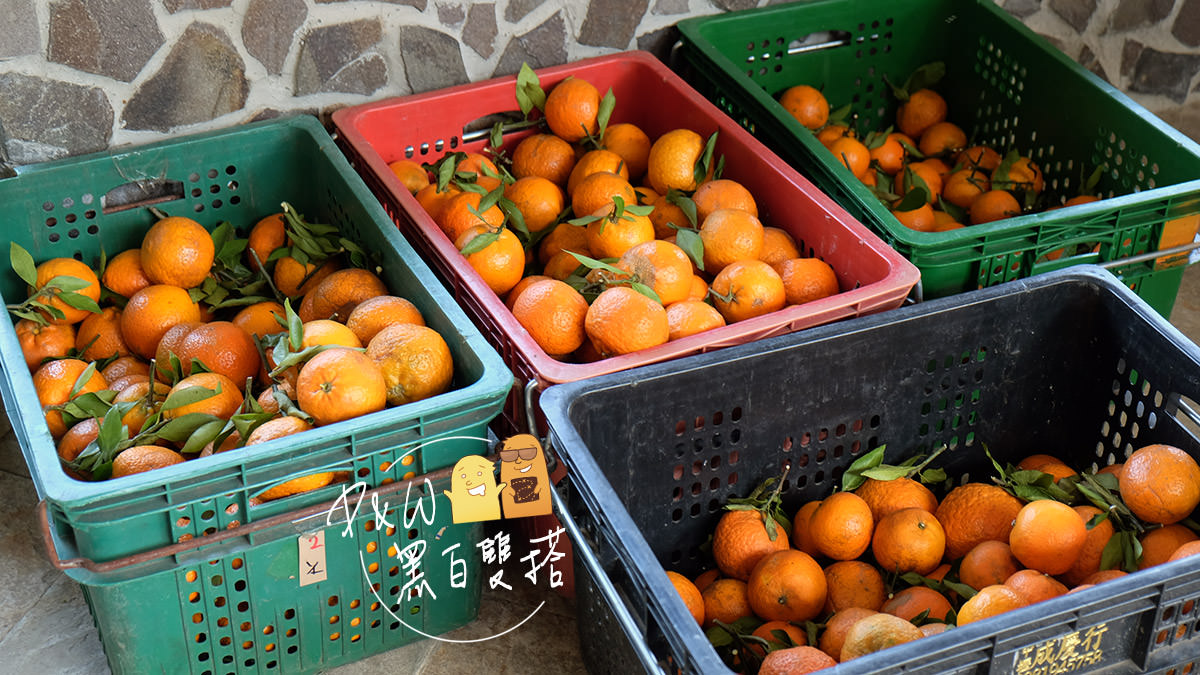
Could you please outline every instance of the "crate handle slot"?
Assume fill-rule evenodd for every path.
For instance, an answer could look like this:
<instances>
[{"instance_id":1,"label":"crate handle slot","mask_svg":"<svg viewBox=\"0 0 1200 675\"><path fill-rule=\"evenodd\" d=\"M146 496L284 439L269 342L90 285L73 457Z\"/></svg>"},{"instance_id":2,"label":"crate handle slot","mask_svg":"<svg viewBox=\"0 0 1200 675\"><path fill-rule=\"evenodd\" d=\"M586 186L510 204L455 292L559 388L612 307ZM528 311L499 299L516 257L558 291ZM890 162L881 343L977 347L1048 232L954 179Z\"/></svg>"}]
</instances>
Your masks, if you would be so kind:
<instances>
[{"instance_id":1,"label":"crate handle slot","mask_svg":"<svg viewBox=\"0 0 1200 675\"><path fill-rule=\"evenodd\" d=\"M1200 411L1198 411L1184 399L1182 398L1176 402L1178 411L1184 414L1190 421L1200 427Z\"/></svg>"},{"instance_id":2,"label":"crate handle slot","mask_svg":"<svg viewBox=\"0 0 1200 675\"><path fill-rule=\"evenodd\" d=\"M169 545L110 561L98 562L82 557L61 559L54 544L45 500L40 500L35 509L47 557L53 566L60 570L83 568L95 573L104 573L183 553L244 536L273 527L301 521L330 512L340 500L334 500L287 512L211 534L195 537L190 540ZM427 479L432 483L448 481L453 471L453 465L410 478L367 490L362 493L362 499L369 504L373 498L381 498L422 483ZM487 456L492 462L499 461L499 454Z\"/></svg>"},{"instance_id":3,"label":"crate handle slot","mask_svg":"<svg viewBox=\"0 0 1200 675\"><path fill-rule=\"evenodd\" d=\"M132 181L112 188L101 197L102 213L109 214L184 198L184 187L181 181L166 179L146 179Z\"/></svg>"},{"instance_id":4,"label":"crate handle slot","mask_svg":"<svg viewBox=\"0 0 1200 675\"><path fill-rule=\"evenodd\" d=\"M490 136L495 125L500 124L502 134L511 133L535 126L540 124L540 120L527 120L519 110L514 110L488 114L464 124L461 138L464 144L485 140Z\"/></svg>"},{"instance_id":5,"label":"crate handle slot","mask_svg":"<svg viewBox=\"0 0 1200 675\"><path fill-rule=\"evenodd\" d=\"M570 514L558 490L551 490L554 512L574 545L573 553L581 561L595 581L597 589L613 612L615 619L627 637L646 673L661 672L661 668L645 640L643 632L589 546L582 532Z\"/></svg>"},{"instance_id":6,"label":"crate handle slot","mask_svg":"<svg viewBox=\"0 0 1200 675\"><path fill-rule=\"evenodd\" d=\"M793 41L788 44L787 55L793 55L843 47L851 44L851 36L849 32L845 31L832 30L815 32ZM752 61L753 57L747 59Z\"/></svg>"}]
</instances>

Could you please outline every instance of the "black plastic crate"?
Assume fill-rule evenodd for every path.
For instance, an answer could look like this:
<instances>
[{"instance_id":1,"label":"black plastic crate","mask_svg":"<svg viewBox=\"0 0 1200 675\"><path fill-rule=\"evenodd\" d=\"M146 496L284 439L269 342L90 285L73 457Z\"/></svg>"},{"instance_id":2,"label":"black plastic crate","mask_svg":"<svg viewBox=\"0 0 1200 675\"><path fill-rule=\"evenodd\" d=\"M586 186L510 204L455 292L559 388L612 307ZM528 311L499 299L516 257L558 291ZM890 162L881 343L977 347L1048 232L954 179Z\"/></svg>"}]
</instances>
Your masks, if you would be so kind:
<instances>
[{"instance_id":1,"label":"black plastic crate","mask_svg":"<svg viewBox=\"0 0 1200 675\"><path fill-rule=\"evenodd\" d=\"M992 470L983 445L1002 463L1047 450L1082 468L1122 461L1134 449L1154 442L1169 443L1200 457L1197 427L1186 420L1200 398L1200 349L1109 273L1093 266L1076 267L676 362L553 387L541 399L555 449L571 473L567 510L577 524L575 550L587 547L595 565L577 571L580 634L585 660L594 672L629 672L642 666L630 646L648 648L662 671L727 672L661 570L698 571L705 557L698 550L720 515L720 505L791 465L782 495L789 514L805 501L832 493L846 467L862 454L886 443L888 463L947 443L942 465L956 478L982 478ZM1200 559L1171 563L839 665L832 673L896 671L928 673L1012 673L1032 664L1038 649L1088 648L1093 661L1085 670L1186 672L1200 663ZM612 648L613 601L627 617L628 643Z\"/></svg>"}]
</instances>

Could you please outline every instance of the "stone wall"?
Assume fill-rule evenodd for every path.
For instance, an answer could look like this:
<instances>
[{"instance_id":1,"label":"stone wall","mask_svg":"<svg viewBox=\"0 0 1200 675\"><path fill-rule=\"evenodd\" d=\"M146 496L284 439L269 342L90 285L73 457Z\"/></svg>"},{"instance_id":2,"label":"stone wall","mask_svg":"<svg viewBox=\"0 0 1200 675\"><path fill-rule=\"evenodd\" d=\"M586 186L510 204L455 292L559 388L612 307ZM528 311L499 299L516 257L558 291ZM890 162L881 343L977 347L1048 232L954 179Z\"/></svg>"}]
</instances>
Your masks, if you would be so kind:
<instances>
[{"instance_id":1,"label":"stone wall","mask_svg":"<svg viewBox=\"0 0 1200 675\"><path fill-rule=\"evenodd\" d=\"M618 50L641 48L665 56L674 38L673 25L682 18L775 3L764 0L497 0L493 3L441 0L0 0L0 116L11 161L18 165L236 124L295 110L323 114L346 105L513 73L526 61L536 68ZM1200 134L1200 0L999 0L1001 5L1067 53L1194 138Z\"/></svg>"}]
</instances>

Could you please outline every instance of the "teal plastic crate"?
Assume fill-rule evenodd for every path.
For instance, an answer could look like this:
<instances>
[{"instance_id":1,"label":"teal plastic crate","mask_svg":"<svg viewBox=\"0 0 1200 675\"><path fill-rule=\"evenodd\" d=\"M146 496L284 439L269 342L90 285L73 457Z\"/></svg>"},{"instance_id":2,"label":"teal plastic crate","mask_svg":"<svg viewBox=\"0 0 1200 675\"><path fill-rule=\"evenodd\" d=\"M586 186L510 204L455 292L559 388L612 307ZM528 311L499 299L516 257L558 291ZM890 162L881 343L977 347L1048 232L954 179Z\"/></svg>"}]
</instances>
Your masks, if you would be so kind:
<instances>
[{"instance_id":1,"label":"teal plastic crate","mask_svg":"<svg viewBox=\"0 0 1200 675\"><path fill-rule=\"evenodd\" d=\"M963 292L1076 264L1095 263L1108 267L1165 317L1170 314L1188 256L1133 258L1193 242L1200 219L1200 146L1073 61L988 0L812 0L680 21L681 44L676 66L689 82L801 171L922 270L920 289L926 299ZM832 107L850 103L863 131L892 125L897 104L886 82L901 84L918 65L944 61L947 73L936 89L947 99L950 120L963 127L971 140L1026 153L1044 170L1047 190L1069 197L1075 193L1085 172L1104 166L1097 192L1107 200L938 233L915 232L897 222L879 200L778 103L777 97L791 85L808 84L822 88ZM1083 252L1053 258L1063 247Z\"/></svg>"},{"instance_id":2,"label":"teal plastic crate","mask_svg":"<svg viewBox=\"0 0 1200 675\"><path fill-rule=\"evenodd\" d=\"M95 266L103 250L108 256L137 245L154 217L140 204L151 203L171 215L188 215L210 228L226 220L243 231L288 201L309 220L334 224L378 260L378 272L392 293L410 299L448 343L456 367L451 390L435 397L318 428L295 436L104 482L81 482L63 472L10 320L0 322L0 392L40 497L47 503L62 557L108 561L233 527L332 498L340 484L251 507L249 498L281 480L318 471L341 470L370 486L443 467L486 448L487 425L499 414L512 383L511 372L404 239L315 117L298 116L28 167L15 178L0 180L0 218L10 239L27 249L37 261L71 255ZM0 273L0 293L7 303L24 299L26 289L14 272Z\"/></svg>"},{"instance_id":3,"label":"teal plastic crate","mask_svg":"<svg viewBox=\"0 0 1200 675\"><path fill-rule=\"evenodd\" d=\"M449 500L436 492L449 484L443 479L432 496L416 485L406 503L404 491L386 497L394 506L378 515L365 502L347 532L346 520L339 508L328 525L324 511L279 524L189 557L159 560L102 574L84 573L81 585L113 675L152 673L188 674L315 673L469 625L478 616L482 585L481 560L477 546L483 529L480 523L453 524ZM312 550L323 551L325 580L300 586L309 564ZM424 548L410 566L405 547ZM405 522L406 510L418 506L423 510ZM315 535L323 533L323 546L315 549Z\"/></svg>"}]
</instances>

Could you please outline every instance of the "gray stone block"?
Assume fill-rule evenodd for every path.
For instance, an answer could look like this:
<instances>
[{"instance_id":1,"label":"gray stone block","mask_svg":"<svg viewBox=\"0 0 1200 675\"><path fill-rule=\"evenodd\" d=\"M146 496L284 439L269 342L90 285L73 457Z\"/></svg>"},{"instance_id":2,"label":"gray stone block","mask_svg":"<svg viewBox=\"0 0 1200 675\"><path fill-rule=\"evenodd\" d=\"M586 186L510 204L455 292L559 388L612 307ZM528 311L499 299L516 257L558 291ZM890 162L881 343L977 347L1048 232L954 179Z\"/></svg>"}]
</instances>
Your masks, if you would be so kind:
<instances>
[{"instance_id":1,"label":"gray stone block","mask_svg":"<svg viewBox=\"0 0 1200 675\"><path fill-rule=\"evenodd\" d=\"M247 98L249 85L246 79L244 63L224 31L213 25L198 22L189 25L158 71L137 90L124 109L121 121L126 128L165 131L181 126L207 121L242 108Z\"/></svg>"},{"instance_id":2,"label":"gray stone block","mask_svg":"<svg viewBox=\"0 0 1200 675\"><path fill-rule=\"evenodd\" d=\"M300 41L295 83L295 94L299 96L321 92L341 92L369 95L387 83L386 66L381 56L369 51L380 42L382 30L379 19L364 19L358 21L318 27L309 32Z\"/></svg>"},{"instance_id":3,"label":"gray stone block","mask_svg":"<svg viewBox=\"0 0 1200 675\"><path fill-rule=\"evenodd\" d=\"M656 15L673 15L685 13L689 11L689 6L687 0L656 0L651 12Z\"/></svg>"},{"instance_id":4,"label":"gray stone block","mask_svg":"<svg viewBox=\"0 0 1200 675\"><path fill-rule=\"evenodd\" d=\"M1123 43L1121 58L1121 73L1122 77L1126 77L1130 76L1145 46L1136 40L1128 39Z\"/></svg>"},{"instance_id":5,"label":"gray stone block","mask_svg":"<svg viewBox=\"0 0 1200 675\"><path fill-rule=\"evenodd\" d=\"M504 20L515 23L519 21L529 14L529 13L543 4L545 0L511 0L507 4L504 16Z\"/></svg>"},{"instance_id":6,"label":"gray stone block","mask_svg":"<svg viewBox=\"0 0 1200 675\"><path fill-rule=\"evenodd\" d=\"M423 92L439 89L469 81L458 41L454 36L419 26L412 25L401 27L399 31L399 42L402 59L409 84L414 92Z\"/></svg>"},{"instance_id":7,"label":"gray stone block","mask_svg":"<svg viewBox=\"0 0 1200 675\"><path fill-rule=\"evenodd\" d=\"M1000 4L1006 11L1016 17L1021 18L1027 17L1038 11L1041 7L1041 0L1006 0Z\"/></svg>"},{"instance_id":8,"label":"gray stone block","mask_svg":"<svg viewBox=\"0 0 1200 675\"><path fill-rule=\"evenodd\" d=\"M565 23L560 10L544 22L528 32L509 41L492 76L512 75L519 71L523 63L527 63L535 69L563 63L567 61Z\"/></svg>"},{"instance_id":9,"label":"gray stone block","mask_svg":"<svg viewBox=\"0 0 1200 675\"><path fill-rule=\"evenodd\" d=\"M1164 95L1177 103L1182 103L1186 100L1191 78L1200 68L1200 54L1167 53L1148 47L1143 49L1136 62L1129 84L1130 90L1138 93Z\"/></svg>"},{"instance_id":10,"label":"gray stone block","mask_svg":"<svg viewBox=\"0 0 1200 675\"><path fill-rule=\"evenodd\" d=\"M1113 31L1124 31L1147 25L1159 23L1169 15L1174 4L1174 0L1121 0L1111 14L1109 20L1109 29Z\"/></svg>"},{"instance_id":11,"label":"gray stone block","mask_svg":"<svg viewBox=\"0 0 1200 675\"><path fill-rule=\"evenodd\" d=\"M165 41L147 0L63 0L51 4L48 52L48 59L80 70L127 82L132 81Z\"/></svg>"},{"instance_id":12,"label":"gray stone block","mask_svg":"<svg viewBox=\"0 0 1200 675\"><path fill-rule=\"evenodd\" d=\"M256 59L273 75L280 74L294 39L295 33L304 22L307 15L307 7L304 0L250 0L243 18L241 33L243 42L248 52Z\"/></svg>"},{"instance_id":13,"label":"gray stone block","mask_svg":"<svg viewBox=\"0 0 1200 675\"><path fill-rule=\"evenodd\" d=\"M32 0L9 0L6 10L0 18L0 58L8 58L37 53L41 47L40 32Z\"/></svg>"},{"instance_id":14,"label":"gray stone block","mask_svg":"<svg viewBox=\"0 0 1200 675\"><path fill-rule=\"evenodd\" d=\"M111 139L114 114L108 99L100 88L83 86L14 73L1 73L0 90L6 93L0 97L0 116L8 139L6 147L14 164L28 164L105 149Z\"/></svg>"},{"instance_id":15,"label":"gray stone block","mask_svg":"<svg viewBox=\"0 0 1200 675\"><path fill-rule=\"evenodd\" d=\"M1049 7L1075 29L1079 33L1083 33L1096 9L1097 0L1049 0Z\"/></svg>"},{"instance_id":16,"label":"gray stone block","mask_svg":"<svg viewBox=\"0 0 1200 675\"><path fill-rule=\"evenodd\" d=\"M728 11L735 11L753 8L757 6L757 0L713 0L713 4L719 8Z\"/></svg>"},{"instance_id":17,"label":"gray stone block","mask_svg":"<svg viewBox=\"0 0 1200 675\"><path fill-rule=\"evenodd\" d=\"M1183 43L1190 46L1200 46L1200 0L1184 0L1172 26L1172 34Z\"/></svg>"},{"instance_id":18,"label":"gray stone block","mask_svg":"<svg viewBox=\"0 0 1200 675\"><path fill-rule=\"evenodd\" d=\"M484 58L488 58L495 52L495 41L498 31L495 2L472 4L466 18L462 36L463 42Z\"/></svg>"},{"instance_id":19,"label":"gray stone block","mask_svg":"<svg viewBox=\"0 0 1200 675\"><path fill-rule=\"evenodd\" d=\"M639 24L647 9L649 0L593 0L589 3L587 14L580 29L580 33L577 39L580 44L626 49L632 39Z\"/></svg>"},{"instance_id":20,"label":"gray stone block","mask_svg":"<svg viewBox=\"0 0 1200 675\"><path fill-rule=\"evenodd\" d=\"M427 6L427 0L380 0L378 1L394 4L405 5L414 7L423 12ZM354 2L357 0L315 0L319 4L327 4L347 2Z\"/></svg>"},{"instance_id":21,"label":"gray stone block","mask_svg":"<svg viewBox=\"0 0 1200 675\"><path fill-rule=\"evenodd\" d=\"M466 11L461 4L437 4L437 10L438 22L444 26L455 26L462 23L466 16ZM472 3L472 8L474 7L474 3Z\"/></svg>"},{"instance_id":22,"label":"gray stone block","mask_svg":"<svg viewBox=\"0 0 1200 675\"><path fill-rule=\"evenodd\" d=\"M174 13L187 10L207 10L228 7L232 5L232 0L164 0L163 5L169 12Z\"/></svg>"}]
</instances>

